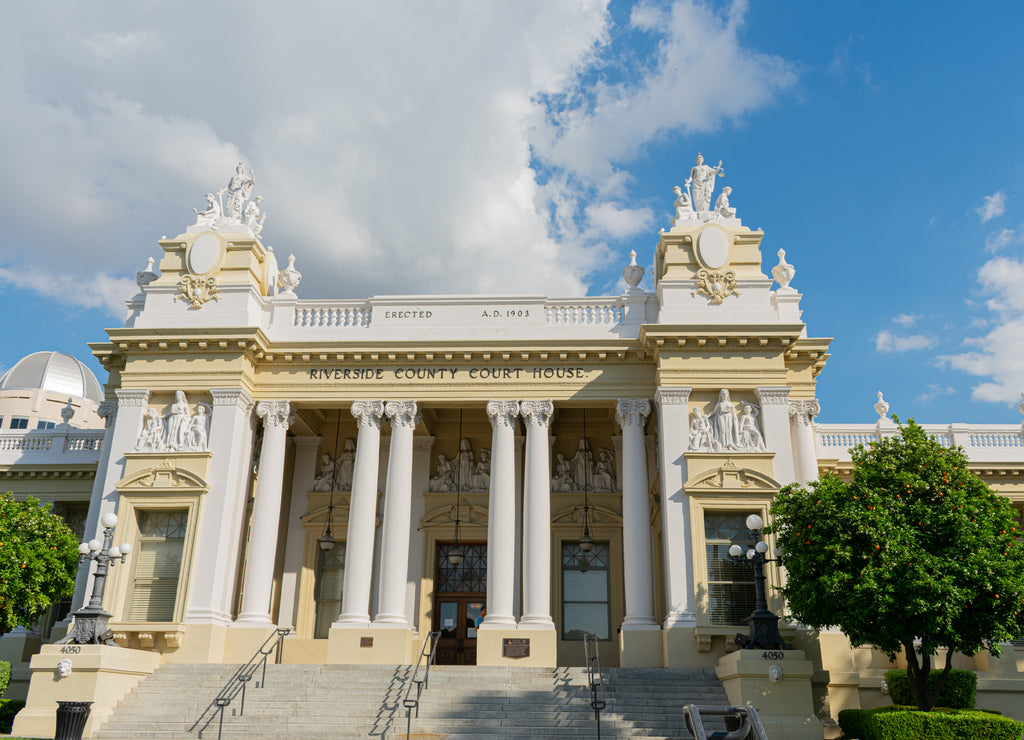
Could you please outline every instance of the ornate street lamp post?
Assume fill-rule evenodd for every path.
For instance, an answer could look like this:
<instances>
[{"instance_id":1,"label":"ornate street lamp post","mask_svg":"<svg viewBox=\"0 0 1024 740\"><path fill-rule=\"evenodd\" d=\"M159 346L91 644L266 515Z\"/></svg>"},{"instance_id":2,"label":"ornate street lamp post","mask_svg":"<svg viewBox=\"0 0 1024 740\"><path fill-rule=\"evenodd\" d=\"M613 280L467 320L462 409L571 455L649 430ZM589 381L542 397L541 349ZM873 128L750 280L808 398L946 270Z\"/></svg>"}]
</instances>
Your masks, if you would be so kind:
<instances>
[{"instance_id":1,"label":"ornate street lamp post","mask_svg":"<svg viewBox=\"0 0 1024 740\"><path fill-rule=\"evenodd\" d=\"M80 563L96 561L92 594L87 605L75 612L71 630L58 644L73 642L80 644L102 644L116 646L112 633L108 628L108 621L113 616L102 609L102 602L108 569L116 564L119 559L123 564L132 547L126 542L119 547L112 544L114 528L118 520L116 514L109 512L103 515L101 522L104 528L103 540L96 539L79 544Z\"/></svg>"},{"instance_id":2,"label":"ornate street lamp post","mask_svg":"<svg viewBox=\"0 0 1024 740\"><path fill-rule=\"evenodd\" d=\"M759 649L763 650L794 649L781 636L778 630L778 616L769 610L767 605L764 567L764 563L779 562L780 551L776 548L774 560L766 557L768 546L763 540L761 533L763 521L759 515L752 514L746 518L746 528L751 531L753 547L747 549L745 554L754 571L756 604L754 612L746 620L750 625L749 635L736 634L736 642L740 649ZM743 548L736 543L729 548L729 554L738 562L742 562Z\"/></svg>"}]
</instances>

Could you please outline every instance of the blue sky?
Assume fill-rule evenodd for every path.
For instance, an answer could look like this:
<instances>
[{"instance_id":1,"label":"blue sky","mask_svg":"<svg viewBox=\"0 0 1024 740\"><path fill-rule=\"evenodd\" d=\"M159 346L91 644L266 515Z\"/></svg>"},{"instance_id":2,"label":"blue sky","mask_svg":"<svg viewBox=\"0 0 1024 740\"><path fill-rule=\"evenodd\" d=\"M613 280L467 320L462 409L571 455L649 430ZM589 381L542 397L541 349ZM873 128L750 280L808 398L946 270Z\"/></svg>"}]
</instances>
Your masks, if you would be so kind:
<instances>
[{"instance_id":1,"label":"blue sky","mask_svg":"<svg viewBox=\"0 0 1024 740\"><path fill-rule=\"evenodd\" d=\"M766 273L784 247L811 336L833 336L832 357L818 382L823 422L871 422L876 391L883 390L894 412L926 422L1021 422L1016 406L1024 387L1024 155L1024 86L1018 81L1024 8L1016 3L787 3L551 2L414 4L393 2L297 6L257 3L80 6L68 0L65 8L5 6L0 12L0 162L0 311L0 367L38 349L58 349L91 361L85 342L102 340L160 236L183 232L204 193L222 185L239 159L255 169L268 216L263 239L306 274L299 297L357 297L387 293L544 293L556 296L615 293L631 248L650 266L659 228L668 226L673 186L682 183L697 151L723 165L743 224L763 228Z\"/></svg>"}]
</instances>

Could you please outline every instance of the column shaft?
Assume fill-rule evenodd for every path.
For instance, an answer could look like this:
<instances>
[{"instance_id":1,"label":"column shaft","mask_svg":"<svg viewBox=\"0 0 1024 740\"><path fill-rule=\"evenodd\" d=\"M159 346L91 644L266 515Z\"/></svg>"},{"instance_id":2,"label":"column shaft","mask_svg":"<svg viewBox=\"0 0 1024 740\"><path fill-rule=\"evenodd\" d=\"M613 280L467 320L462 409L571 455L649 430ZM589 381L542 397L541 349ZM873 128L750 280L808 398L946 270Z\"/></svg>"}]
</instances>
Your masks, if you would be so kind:
<instances>
[{"instance_id":1,"label":"column shaft","mask_svg":"<svg viewBox=\"0 0 1024 740\"><path fill-rule=\"evenodd\" d=\"M817 454L813 426L813 418L820 413L820 405L816 399L791 401L789 405L789 412L797 465L796 478L798 483L806 484L818 478Z\"/></svg>"},{"instance_id":2,"label":"column shaft","mask_svg":"<svg viewBox=\"0 0 1024 740\"><path fill-rule=\"evenodd\" d=\"M317 456L321 443L319 436L294 438L295 451L289 512L286 524L287 532L281 588L279 615L278 621L280 625L294 627L298 609L299 588L304 557L306 534L302 518L308 512L307 493L312 490L317 470Z\"/></svg>"},{"instance_id":3,"label":"column shaft","mask_svg":"<svg viewBox=\"0 0 1024 740\"><path fill-rule=\"evenodd\" d=\"M551 546L549 431L554 406L550 400L539 401L521 401L520 406L527 429L526 441L525 488L523 507L523 614L519 628L554 629L550 605Z\"/></svg>"},{"instance_id":4,"label":"column shaft","mask_svg":"<svg viewBox=\"0 0 1024 740\"><path fill-rule=\"evenodd\" d=\"M343 588L342 612L335 624L362 627L370 625L369 605L372 582L380 449L380 432L384 406L383 401L359 401L352 404L351 413L357 419L358 429L346 545L346 564Z\"/></svg>"},{"instance_id":5,"label":"column shaft","mask_svg":"<svg viewBox=\"0 0 1024 740\"><path fill-rule=\"evenodd\" d=\"M515 628L516 622L513 612L514 597L515 521L515 445L514 428L520 405L514 401L491 401L485 406L492 425L492 449L488 525L487 570L487 614L481 628Z\"/></svg>"},{"instance_id":6,"label":"column shaft","mask_svg":"<svg viewBox=\"0 0 1024 740\"><path fill-rule=\"evenodd\" d=\"M296 417L288 401L262 401L257 404L257 415L264 419L264 435L261 449L260 468L255 495L247 554L242 603L238 623L263 626L273 624L270 616L274 569L278 540L287 429Z\"/></svg>"},{"instance_id":7,"label":"column shaft","mask_svg":"<svg viewBox=\"0 0 1024 740\"><path fill-rule=\"evenodd\" d=\"M386 485L381 562L379 608L373 624L410 628L406 607L406 590L410 534L413 449L413 432L419 420L416 401L390 401L385 406L385 411L391 422L392 432Z\"/></svg>"},{"instance_id":8,"label":"column shaft","mask_svg":"<svg viewBox=\"0 0 1024 740\"><path fill-rule=\"evenodd\" d=\"M639 628L650 628L656 625L653 610L653 586L650 520L644 426L650 411L650 402L645 400L619 400L616 418L622 429L622 468L623 548L626 612L622 629Z\"/></svg>"}]
</instances>

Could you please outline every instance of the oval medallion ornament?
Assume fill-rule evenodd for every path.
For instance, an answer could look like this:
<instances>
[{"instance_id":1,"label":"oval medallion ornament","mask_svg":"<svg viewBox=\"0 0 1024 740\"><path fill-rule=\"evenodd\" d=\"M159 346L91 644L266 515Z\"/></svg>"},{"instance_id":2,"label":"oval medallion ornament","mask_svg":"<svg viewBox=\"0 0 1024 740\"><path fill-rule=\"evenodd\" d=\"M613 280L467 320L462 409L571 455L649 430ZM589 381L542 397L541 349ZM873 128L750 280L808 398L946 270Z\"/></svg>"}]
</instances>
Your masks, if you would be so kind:
<instances>
[{"instance_id":1,"label":"oval medallion ornament","mask_svg":"<svg viewBox=\"0 0 1024 740\"><path fill-rule=\"evenodd\" d=\"M725 265L728 259L730 240L726 232L714 225L704 228L698 239L697 255L702 263L710 269L716 270Z\"/></svg>"},{"instance_id":2,"label":"oval medallion ornament","mask_svg":"<svg viewBox=\"0 0 1024 740\"><path fill-rule=\"evenodd\" d=\"M188 264L191 272L198 275L203 275L212 271L219 261L221 249L219 240L214 234L206 233L200 235L190 247L188 255Z\"/></svg>"}]
</instances>

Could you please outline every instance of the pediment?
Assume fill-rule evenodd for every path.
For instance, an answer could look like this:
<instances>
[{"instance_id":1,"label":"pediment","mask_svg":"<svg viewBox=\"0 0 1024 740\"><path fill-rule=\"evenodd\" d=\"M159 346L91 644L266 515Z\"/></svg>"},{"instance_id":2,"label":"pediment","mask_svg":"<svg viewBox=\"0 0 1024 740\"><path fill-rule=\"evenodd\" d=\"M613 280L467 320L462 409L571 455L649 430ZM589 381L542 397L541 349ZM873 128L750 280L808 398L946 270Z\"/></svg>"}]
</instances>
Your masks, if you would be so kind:
<instances>
[{"instance_id":1,"label":"pediment","mask_svg":"<svg viewBox=\"0 0 1024 740\"><path fill-rule=\"evenodd\" d=\"M763 492L777 492L782 486L770 476L749 468L741 468L730 458L717 468L704 471L689 480L685 485L685 489L732 490L743 490Z\"/></svg>"},{"instance_id":2,"label":"pediment","mask_svg":"<svg viewBox=\"0 0 1024 740\"><path fill-rule=\"evenodd\" d=\"M332 528L336 530L342 526L347 526L349 514L349 497L341 496L336 499L331 516ZM303 525L307 527L321 527L326 526L329 514L329 506L325 505L315 508L299 518Z\"/></svg>"},{"instance_id":3,"label":"pediment","mask_svg":"<svg viewBox=\"0 0 1024 740\"><path fill-rule=\"evenodd\" d=\"M456 505L452 504L434 509L426 514L420 521L420 527L427 528L454 525L456 518ZM461 525L472 526L488 526L488 509L471 503L465 503L458 509L458 519Z\"/></svg>"},{"instance_id":4,"label":"pediment","mask_svg":"<svg viewBox=\"0 0 1024 740\"><path fill-rule=\"evenodd\" d=\"M120 491L190 491L204 492L208 490L208 486L205 480L195 473L189 470L175 465L171 460L165 459L157 465L131 473L114 486Z\"/></svg>"}]
</instances>

